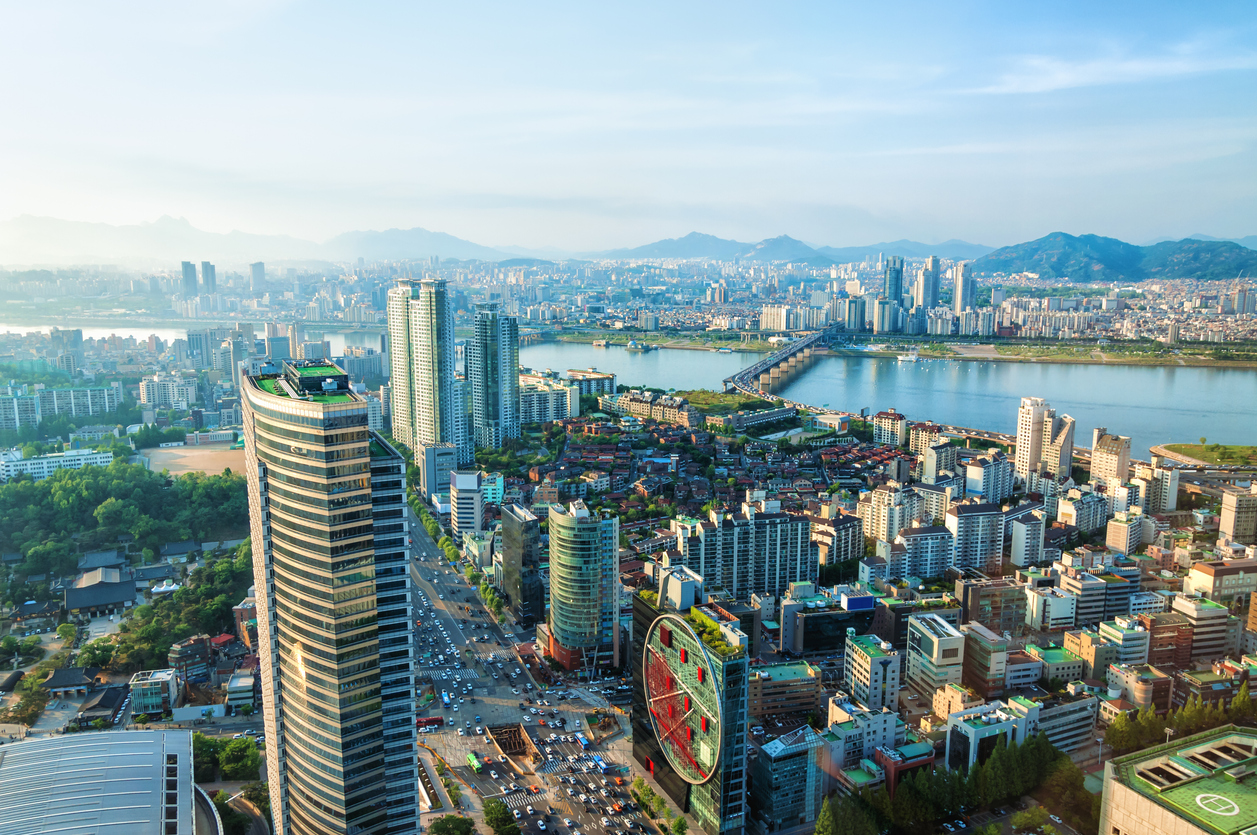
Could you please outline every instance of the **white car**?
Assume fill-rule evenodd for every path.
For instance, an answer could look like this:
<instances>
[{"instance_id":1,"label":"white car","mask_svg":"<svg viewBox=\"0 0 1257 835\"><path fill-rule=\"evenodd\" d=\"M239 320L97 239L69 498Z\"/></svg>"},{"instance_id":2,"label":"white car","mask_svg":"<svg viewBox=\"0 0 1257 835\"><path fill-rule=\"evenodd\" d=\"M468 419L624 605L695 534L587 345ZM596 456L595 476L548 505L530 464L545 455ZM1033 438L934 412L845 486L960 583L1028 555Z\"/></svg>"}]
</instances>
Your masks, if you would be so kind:
<instances>
[{"instance_id":1,"label":"white car","mask_svg":"<svg viewBox=\"0 0 1257 835\"><path fill-rule=\"evenodd\" d=\"M601 822L604 827L605 828L610 826L611 822L607 817L601 818Z\"/></svg>"},{"instance_id":2,"label":"white car","mask_svg":"<svg viewBox=\"0 0 1257 835\"><path fill-rule=\"evenodd\" d=\"M535 813L534 808L530 805L526 807L527 814L531 815L535 815Z\"/></svg>"},{"instance_id":3,"label":"white car","mask_svg":"<svg viewBox=\"0 0 1257 835\"><path fill-rule=\"evenodd\" d=\"M565 818L563 821L564 825L570 828L574 825L570 818Z\"/></svg>"},{"instance_id":4,"label":"white car","mask_svg":"<svg viewBox=\"0 0 1257 835\"><path fill-rule=\"evenodd\" d=\"M546 831L547 827L544 821L539 821L537 825L538 825L538 829L541 831Z\"/></svg>"},{"instance_id":5,"label":"white car","mask_svg":"<svg viewBox=\"0 0 1257 835\"><path fill-rule=\"evenodd\" d=\"M578 796L582 803L588 802L588 797L586 794L582 793Z\"/></svg>"},{"instance_id":6,"label":"white car","mask_svg":"<svg viewBox=\"0 0 1257 835\"><path fill-rule=\"evenodd\" d=\"M491 769L490 774L491 779L495 780L495 782L498 778L498 775L496 771L492 770Z\"/></svg>"},{"instance_id":7,"label":"white car","mask_svg":"<svg viewBox=\"0 0 1257 835\"><path fill-rule=\"evenodd\" d=\"M513 815L516 820L522 819L522 813L517 809L513 810Z\"/></svg>"},{"instance_id":8,"label":"white car","mask_svg":"<svg viewBox=\"0 0 1257 835\"><path fill-rule=\"evenodd\" d=\"M458 735L461 736L465 736L465 730L462 728L458 728Z\"/></svg>"}]
</instances>

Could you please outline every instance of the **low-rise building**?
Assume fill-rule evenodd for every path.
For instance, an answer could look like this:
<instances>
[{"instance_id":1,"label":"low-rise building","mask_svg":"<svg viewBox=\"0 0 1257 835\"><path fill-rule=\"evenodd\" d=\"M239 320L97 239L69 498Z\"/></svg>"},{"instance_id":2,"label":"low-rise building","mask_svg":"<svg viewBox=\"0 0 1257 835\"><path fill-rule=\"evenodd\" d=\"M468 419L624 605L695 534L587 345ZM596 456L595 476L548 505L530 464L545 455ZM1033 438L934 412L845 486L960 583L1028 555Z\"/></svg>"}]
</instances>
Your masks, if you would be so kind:
<instances>
[{"instance_id":1,"label":"low-rise building","mask_svg":"<svg viewBox=\"0 0 1257 835\"><path fill-rule=\"evenodd\" d=\"M1054 679L1064 683L1080 680L1084 677L1085 664L1080 657L1060 646L1050 645L1042 647L1029 643L1025 648L1026 653L1044 663L1043 677L1050 681Z\"/></svg>"},{"instance_id":2,"label":"low-rise building","mask_svg":"<svg viewBox=\"0 0 1257 835\"><path fill-rule=\"evenodd\" d=\"M1110 689L1120 691L1121 698L1139 708L1151 707L1158 712L1163 713L1169 709L1172 694L1173 678L1152 665L1115 665L1109 667L1107 673L1107 683Z\"/></svg>"},{"instance_id":3,"label":"low-rise building","mask_svg":"<svg viewBox=\"0 0 1257 835\"><path fill-rule=\"evenodd\" d=\"M1045 632L1072 629L1075 625L1077 601L1077 596L1054 587L1027 587L1025 591L1027 603L1026 616L1026 624L1032 630Z\"/></svg>"},{"instance_id":4,"label":"low-rise building","mask_svg":"<svg viewBox=\"0 0 1257 835\"><path fill-rule=\"evenodd\" d=\"M804 661L789 662L752 667L748 688L748 714L757 719L772 715L804 715L814 712L819 713L824 707L824 690L819 669Z\"/></svg>"},{"instance_id":5,"label":"low-rise building","mask_svg":"<svg viewBox=\"0 0 1257 835\"><path fill-rule=\"evenodd\" d=\"M91 449L80 449L57 453L48 453L25 458L21 449L0 451L0 481L9 481L21 475L28 475L36 481L44 479L61 469L72 469L77 470L87 466L107 467L113 462L113 453L109 451L99 451Z\"/></svg>"},{"instance_id":6,"label":"low-rise building","mask_svg":"<svg viewBox=\"0 0 1257 835\"><path fill-rule=\"evenodd\" d=\"M131 709L133 715L167 713L179 705L182 694L182 681L174 669L142 671L133 675L130 681L130 691L132 699Z\"/></svg>"},{"instance_id":7,"label":"low-rise building","mask_svg":"<svg viewBox=\"0 0 1257 835\"><path fill-rule=\"evenodd\" d=\"M1127 616L1100 623L1099 635L1117 648L1117 659L1114 663L1134 666L1148 663L1151 634L1135 617Z\"/></svg>"},{"instance_id":8,"label":"low-rise building","mask_svg":"<svg viewBox=\"0 0 1257 835\"><path fill-rule=\"evenodd\" d=\"M954 626L935 614L909 616L908 641L907 681L910 685L924 694L932 695L935 690L950 683L960 683L962 679L965 647L965 636Z\"/></svg>"}]
</instances>

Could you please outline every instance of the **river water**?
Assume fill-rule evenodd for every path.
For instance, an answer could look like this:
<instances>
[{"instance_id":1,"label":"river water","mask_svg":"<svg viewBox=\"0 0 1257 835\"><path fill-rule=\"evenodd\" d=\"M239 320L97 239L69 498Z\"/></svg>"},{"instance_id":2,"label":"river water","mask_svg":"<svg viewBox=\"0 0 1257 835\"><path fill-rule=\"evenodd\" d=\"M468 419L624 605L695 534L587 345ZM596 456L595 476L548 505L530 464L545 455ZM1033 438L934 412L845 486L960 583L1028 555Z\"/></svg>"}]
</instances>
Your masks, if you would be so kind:
<instances>
[{"instance_id":1,"label":"river water","mask_svg":"<svg viewBox=\"0 0 1257 835\"><path fill-rule=\"evenodd\" d=\"M790 400L846 411L896 409L915 419L1014 433L1020 397L1037 396L1077 420L1076 444L1089 447L1092 428L1103 426L1113 433L1131 436L1134 456L1146 459L1149 446L1169 442L1195 442L1202 436L1219 443L1257 443L1257 370L1215 368L923 360L915 363L899 362L894 358L824 356L774 391ZM596 365L600 370L616 372L621 383L681 389L721 387L724 378L760 359L761 354L727 354L663 349L638 355L619 348L596 349L571 343L549 343L521 348L521 364L558 370Z\"/></svg>"}]
</instances>

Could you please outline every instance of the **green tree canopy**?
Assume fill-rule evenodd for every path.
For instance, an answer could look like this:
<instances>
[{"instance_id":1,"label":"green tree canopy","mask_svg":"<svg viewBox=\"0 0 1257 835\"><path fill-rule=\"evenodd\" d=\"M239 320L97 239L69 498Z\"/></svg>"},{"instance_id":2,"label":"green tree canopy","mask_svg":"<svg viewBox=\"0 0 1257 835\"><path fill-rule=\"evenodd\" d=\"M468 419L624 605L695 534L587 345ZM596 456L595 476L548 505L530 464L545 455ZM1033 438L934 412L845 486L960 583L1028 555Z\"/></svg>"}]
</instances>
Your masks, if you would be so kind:
<instances>
[{"instance_id":1,"label":"green tree canopy","mask_svg":"<svg viewBox=\"0 0 1257 835\"><path fill-rule=\"evenodd\" d=\"M444 815L431 822L429 829L430 835L471 835L475 830L474 822L469 818L453 815Z\"/></svg>"}]
</instances>

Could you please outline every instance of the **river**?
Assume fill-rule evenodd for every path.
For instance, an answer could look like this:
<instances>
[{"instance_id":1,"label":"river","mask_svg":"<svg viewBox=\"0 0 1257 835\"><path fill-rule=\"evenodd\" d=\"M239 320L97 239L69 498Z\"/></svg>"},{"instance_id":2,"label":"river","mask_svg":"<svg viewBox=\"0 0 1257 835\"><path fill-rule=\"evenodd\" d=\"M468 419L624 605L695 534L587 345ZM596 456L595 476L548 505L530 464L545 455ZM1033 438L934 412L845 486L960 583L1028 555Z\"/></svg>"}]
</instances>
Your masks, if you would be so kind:
<instances>
[{"instance_id":1,"label":"river","mask_svg":"<svg viewBox=\"0 0 1257 835\"><path fill-rule=\"evenodd\" d=\"M1090 447L1092 428L1103 426L1113 433L1131 436L1134 456L1146 459L1149 446L1169 442L1195 442L1204 435L1211 443L1257 443L1257 369L923 360L915 363L899 362L894 358L823 356L775 392L791 400L846 411L897 409L909 418L1014 433L1020 397L1040 396L1059 412L1071 415L1077 421L1076 444ZM616 373L621 383L681 389L700 388L720 389L724 378L756 361L761 354L726 354L664 349L636 355L621 348L596 349L572 343L548 343L520 349L521 364L562 370L592 366Z\"/></svg>"}]
</instances>

